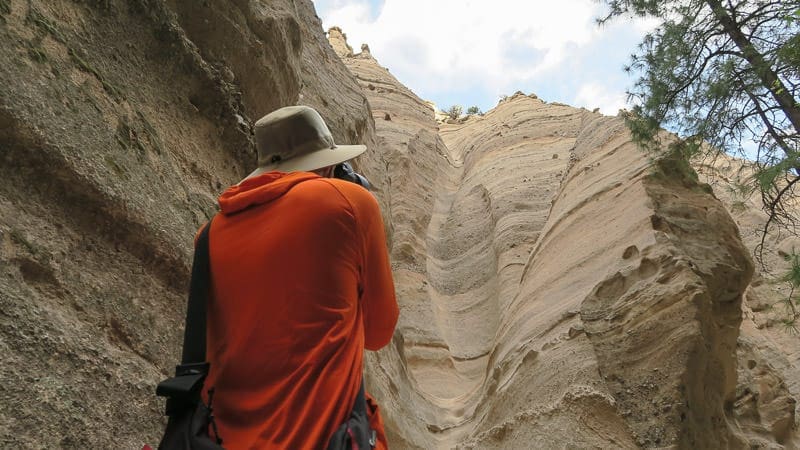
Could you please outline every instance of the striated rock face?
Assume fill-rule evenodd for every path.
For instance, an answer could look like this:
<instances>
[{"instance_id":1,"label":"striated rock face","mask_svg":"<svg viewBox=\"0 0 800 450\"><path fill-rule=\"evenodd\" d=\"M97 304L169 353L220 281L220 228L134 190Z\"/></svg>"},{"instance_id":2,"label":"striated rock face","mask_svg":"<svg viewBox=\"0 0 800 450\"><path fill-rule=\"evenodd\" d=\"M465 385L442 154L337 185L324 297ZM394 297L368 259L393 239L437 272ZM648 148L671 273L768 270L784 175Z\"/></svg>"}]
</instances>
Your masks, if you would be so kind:
<instances>
[{"instance_id":1,"label":"striated rock face","mask_svg":"<svg viewBox=\"0 0 800 450\"><path fill-rule=\"evenodd\" d=\"M774 305L786 294L769 283L784 269L781 255L800 243L772 235L766 265L755 270L750 257L760 217L754 198L740 199L726 190L739 172L732 161L697 165L710 187L695 180L689 166L669 154L652 160L633 145L621 120L517 93L484 115L438 124L433 109L381 67L366 46L356 55L339 29L330 30L328 44L310 0L231 1L141 0L68 1L0 0L0 353L0 441L8 448L137 448L157 441L163 429L162 404L152 392L178 360L193 234L215 211L215 195L253 170L252 121L284 104L306 103L321 111L339 143L366 143L370 150L355 163L372 181L383 210L402 314L393 342L383 352L367 354L367 384L381 404L392 448L625 448L648 447L713 448L792 448L798 445L795 399L800 393L798 340L780 329Z\"/></svg>"},{"instance_id":2,"label":"striated rock face","mask_svg":"<svg viewBox=\"0 0 800 450\"><path fill-rule=\"evenodd\" d=\"M720 155L715 158L698 161L694 164L701 179L713 186L715 193L725 205L739 228L745 245L762 261L756 264L756 273L746 292L743 305L743 320L737 345L737 368L738 382L734 412L741 427L752 437L751 442L767 448L773 440L790 448L798 446L796 400L800 397L800 340L797 335L786 328L783 322L789 315L785 301L792 294L790 285L780 280L789 267L785 257L800 248L797 238L773 229L764 236L762 231L768 218L761 208L761 198L743 187L753 175L753 168L736 159ZM790 207L797 208L796 204L789 203Z\"/></svg>"},{"instance_id":3,"label":"striated rock face","mask_svg":"<svg viewBox=\"0 0 800 450\"><path fill-rule=\"evenodd\" d=\"M391 206L392 250L402 317L392 347L369 359L368 382L382 403L394 448L548 448L568 446L610 448L663 447L698 448L792 447L795 438L795 403L784 383L794 366L788 362L776 371L768 361L780 353L742 325L742 300L753 276L752 247L743 245L738 228L709 186L696 181L689 166L673 154L652 161L633 144L621 120L516 93L486 114L440 125L439 134L428 132L436 125L429 105L408 91L367 53L353 55L339 29L328 33L333 46L354 74L369 100L390 179L399 171L404 181L383 194Z\"/></svg>"},{"instance_id":4,"label":"striated rock face","mask_svg":"<svg viewBox=\"0 0 800 450\"><path fill-rule=\"evenodd\" d=\"M106 0L93 2L0 0L0 313L0 440L5 448L140 448L144 442L156 443L162 431L163 401L154 398L154 384L171 374L179 356L192 241L195 230L215 212L215 195L253 169L255 158L251 137L251 122L278 106L303 102L321 109L339 142L372 142L372 121L362 92L326 41L310 1L231 2L217 1Z\"/></svg>"}]
</instances>

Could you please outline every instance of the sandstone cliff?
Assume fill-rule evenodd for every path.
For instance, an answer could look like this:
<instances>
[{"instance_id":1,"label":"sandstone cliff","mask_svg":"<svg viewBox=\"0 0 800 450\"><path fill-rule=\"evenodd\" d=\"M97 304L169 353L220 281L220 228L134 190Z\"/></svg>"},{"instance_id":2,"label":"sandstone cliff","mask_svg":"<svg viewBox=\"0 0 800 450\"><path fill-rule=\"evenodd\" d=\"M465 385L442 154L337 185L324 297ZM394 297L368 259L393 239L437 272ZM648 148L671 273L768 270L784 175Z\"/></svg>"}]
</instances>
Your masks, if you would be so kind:
<instances>
[{"instance_id":1,"label":"sandstone cliff","mask_svg":"<svg viewBox=\"0 0 800 450\"><path fill-rule=\"evenodd\" d=\"M231 2L225 1L52 1L0 0L0 273L0 441L3 448L140 448L144 442L156 443L162 431L163 402L154 398L154 384L171 374L179 355L192 237L196 229L214 213L216 194L251 171L256 160L250 134L252 121L276 107L299 102L310 104L327 116L339 141L372 143L372 121L363 94L327 42L310 1Z\"/></svg>"},{"instance_id":2,"label":"sandstone cliff","mask_svg":"<svg viewBox=\"0 0 800 450\"><path fill-rule=\"evenodd\" d=\"M675 156L664 155L653 161L633 144L621 120L519 94L512 96L484 115L442 124L437 134L433 111L378 64L369 52L354 54L338 28L329 31L331 43L360 83L369 100L390 178L401 168L403 182L386 193L389 204L404 206L389 211L393 230L392 251L402 312L393 347L372 358L368 376L384 407L394 445L411 448L464 448L663 447L699 448L795 445L797 338L774 330L759 331L749 315L742 324L742 298L759 290L774 303L776 294L760 273L751 285L754 226L745 228L747 246L743 245L736 225L709 186L696 181L692 169ZM731 181L712 176L718 190L732 186ZM429 187L420 191L418 179Z\"/></svg>"},{"instance_id":3,"label":"sandstone cliff","mask_svg":"<svg viewBox=\"0 0 800 450\"><path fill-rule=\"evenodd\" d=\"M798 340L777 327L771 308L782 295L751 262L752 232L764 217L725 193L733 176L730 164L703 164L710 187L695 180L687 165L667 155L652 161L632 144L621 120L516 94L483 116L438 126L432 109L376 62L366 47L355 55L338 30L331 30L328 44L310 0L231 1L141 0L46 1L0 0L0 352L0 440L5 448L136 448L156 442L162 430L162 403L153 396L154 384L170 374L178 356L193 233L215 210L215 195L250 171L255 163L251 134L252 121L278 106L303 102L321 110L339 142L365 143L371 148L356 164L374 183L385 217L402 318L390 347L368 357L367 386L380 400L393 448L797 447L795 400L800 394ZM789 242L774 236L769 243L776 274Z\"/></svg>"}]
</instances>

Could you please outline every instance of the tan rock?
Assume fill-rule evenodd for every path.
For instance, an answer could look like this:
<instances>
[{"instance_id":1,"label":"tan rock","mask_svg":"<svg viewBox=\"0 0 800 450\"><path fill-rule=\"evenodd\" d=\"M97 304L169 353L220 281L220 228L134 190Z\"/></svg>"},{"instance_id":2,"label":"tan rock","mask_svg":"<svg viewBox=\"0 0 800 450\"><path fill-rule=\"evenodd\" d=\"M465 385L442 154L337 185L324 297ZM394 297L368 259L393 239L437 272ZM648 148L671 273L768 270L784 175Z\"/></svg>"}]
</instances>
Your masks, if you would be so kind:
<instances>
[{"instance_id":1,"label":"tan rock","mask_svg":"<svg viewBox=\"0 0 800 450\"><path fill-rule=\"evenodd\" d=\"M745 296L743 321L737 346L738 364L737 398L734 410L741 427L746 431L754 446L761 441L776 442L789 448L797 445L797 400L800 396L800 339L783 324L789 313L785 303L792 293L790 285L780 280L789 267L786 258L794 249L800 249L797 237L789 236L774 226L764 235L763 231L768 217L762 210L760 196L749 188L754 170L750 163L724 155L693 162L699 177L713 186L715 195L725 204L739 228L743 241L756 261L756 274ZM796 200L788 199L787 208L797 209Z\"/></svg>"},{"instance_id":2,"label":"tan rock","mask_svg":"<svg viewBox=\"0 0 800 450\"><path fill-rule=\"evenodd\" d=\"M254 167L251 122L272 109L299 102L319 108L339 142L369 144L369 151L355 163L372 181L384 214L402 315L390 347L367 355L367 386L380 402L393 448L795 448L798 442L796 400L800 394L799 341L779 327L778 309L788 290L773 282L787 266L783 258L798 242L770 233L754 275L750 258L765 220L757 199L736 189L750 170L733 160L703 161L695 165L709 187L695 180L687 164L666 154L653 161L634 146L622 120L516 93L482 116L441 124L434 110L379 65L366 46L355 56L340 29L330 29L327 42L311 1L226 2L94 2L10 0L0 11L0 232L0 391L0 441L10 448L134 448L156 443L163 429L163 403L152 394L154 385L171 372L178 358L193 233L215 211L214 196Z\"/></svg>"},{"instance_id":3,"label":"tan rock","mask_svg":"<svg viewBox=\"0 0 800 450\"><path fill-rule=\"evenodd\" d=\"M328 32L328 39L333 49L337 55L344 58L353 56L353 48L347 43L346 36L339 27L331 27Z\"/></svg>"},{"instance_id":4,"label":"tan rock","mask_svg":"<svg viewBox=\"0 0 800 450\"><path fill-rule=\"evenodd\" d=\"M339 142L372 142L372 120L361 90L328 44L310 1L231 2L211 1L90 2L10 0L0 6L0 178L0 344L3 366L0 372L0 440L3 448L141 448L144 443L156 444L163 431L163 400L154 397L154 385L172 373L179 358L192 240L198 227L216 212L215 195L250 172L255 163L250 124L264 113L302 98L322 110Z\"/></svg>"},{"instance_id":5,"label":"tan rock","mask_svg":"<svg viewBox=\"0 0 800 450\"><path fill-rule=\"evenodd\" d=\"M369 358L368 383L383 405L392 443L399 448L482 448L623 447L737 448L752 445L779 446L791 442L795 417L791 392L780 386L787 371L745 375L740 363L745 353L736 352L743 296L754 269L736 225L708 187L694 181L687 165L668 155L653 164L632 142L621 120L556 103L548 104L518 91L480 119L439 123L443 147L429 131L431 119L413 113L425 105L371 60L343 59L360 82L376 116L389 113L393 122L376 123L376 134L383 145L410 149L408 136L424 136L440 156L414 159L432 198L419 199L414 177L385 193L390 204L404 203L403 214L391 213L392 229L412 228L415 233L392 235L393 258L415 260L415 267L396 271L402 314L393 347ZM756 383L775 400L735 403L745 390ZM411 163L386 156L388 168L406 167ZM411 114L416 119L402 122L393 119Z\"/></svg>"}]
</instances>

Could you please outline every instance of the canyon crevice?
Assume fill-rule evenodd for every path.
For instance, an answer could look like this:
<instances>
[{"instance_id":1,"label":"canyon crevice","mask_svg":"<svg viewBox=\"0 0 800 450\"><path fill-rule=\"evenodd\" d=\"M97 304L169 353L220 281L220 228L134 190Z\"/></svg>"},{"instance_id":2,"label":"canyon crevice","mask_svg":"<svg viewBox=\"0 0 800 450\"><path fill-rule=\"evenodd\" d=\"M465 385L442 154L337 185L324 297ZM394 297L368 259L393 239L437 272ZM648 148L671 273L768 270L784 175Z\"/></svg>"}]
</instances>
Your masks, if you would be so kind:
<instances>
[{"instance_id":1,"label":"canyon crevice","mask_svg":"<svg viewBox=\"0 0 800 450\"><path fill-rule=\"evenodd\" d=\"M796 238L768 235L764 268L751 259L765 219L755 196L744 196L734 188L747 174L747 164L730 158L695 162L693 169L675 153L647 155L632 142L623 120L517 92L484 114L437 122L434 109L381 66L366 46L356 54L337 27L325 34L309 0L234 1L138 0L68 1L0 0L0 335L0 441L8 448L136 448L157 442L163 429L162 402L154 396L154 384L169 375L178 358L193 233L216 211L215 196L255 167L252 122L277 107L299 103L318 108L340 143L365 143L369 149L355 164L372 182L384 215L401 316L390 346L366 357L367 386L381 404L391 448L796 448L799 444L795 398L800 397L800 341L780 327L779 301L789 293L777 281Z\"/></svg>"}]
</instances>

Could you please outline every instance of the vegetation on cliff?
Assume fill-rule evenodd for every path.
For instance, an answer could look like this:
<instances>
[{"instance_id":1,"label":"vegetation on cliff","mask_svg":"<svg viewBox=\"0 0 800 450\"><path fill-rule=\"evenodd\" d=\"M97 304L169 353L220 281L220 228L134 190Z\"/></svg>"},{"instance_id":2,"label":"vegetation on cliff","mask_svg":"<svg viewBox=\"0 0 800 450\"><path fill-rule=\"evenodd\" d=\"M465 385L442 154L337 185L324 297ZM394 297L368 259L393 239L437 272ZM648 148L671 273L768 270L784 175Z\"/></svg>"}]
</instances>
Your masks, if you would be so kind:
<instances>
[{"instance_id":1,"label":"vegetation on cliff","mask_svg":"<svg viewBox=\"0 0 800 450\"><path fill-rule=\"evenodd\" d=\"M628 96L635 104L628 122L635 137L642 143L658 144L658 131L662 126L672 129L685 139L686 149L691 153L725 151L742 154L754 159L759 169L751 180L752 188L760 190L765 208L771 217L766 226L777 225L794 232L798 217L785 205L796 197L795 186L800 180L800 104L797 96L800 83L800 2L743 0L723 2L719 0L604 0L611 10L601 23L623 15L649 16L661 20L661 24L645 37L627 70L641 75Z\"/></svg>"}]
</instances>

